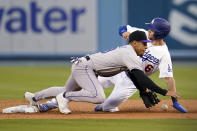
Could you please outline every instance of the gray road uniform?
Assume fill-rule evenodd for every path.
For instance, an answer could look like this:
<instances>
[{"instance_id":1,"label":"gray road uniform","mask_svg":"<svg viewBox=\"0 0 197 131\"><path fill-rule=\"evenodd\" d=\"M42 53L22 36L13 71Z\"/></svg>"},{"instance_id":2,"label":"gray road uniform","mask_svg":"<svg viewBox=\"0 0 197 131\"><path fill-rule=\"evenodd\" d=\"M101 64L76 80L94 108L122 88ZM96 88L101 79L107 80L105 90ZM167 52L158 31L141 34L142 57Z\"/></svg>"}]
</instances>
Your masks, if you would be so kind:
<instances>
[{"instance_id":1,"label":"gray road uniform","mask_svg":"<svg viewBox=\"0 0 197 131\"><path fill-rule=\"evenodd\" d=\"M93 54L88 57L83 57L76 60L72 65L72 72L64 88L60 87L54 87L38 92L35 93L35 99L38 100L44 99L50 97L54 97L60 93L65 92L65 97L70 100L73 101L82 101L94 103L100 103L104 102L105 98L103 87L97 78L95 74L97 74L101 76L112 76L117 74L128 69L130 70L134 69L138 69L142 70L142 63L131 45L127 45L119 47L115 49L105 52L101 52L94 54ZM81 88L81 90L77 89Z\"/></svg>"}]
</instances>

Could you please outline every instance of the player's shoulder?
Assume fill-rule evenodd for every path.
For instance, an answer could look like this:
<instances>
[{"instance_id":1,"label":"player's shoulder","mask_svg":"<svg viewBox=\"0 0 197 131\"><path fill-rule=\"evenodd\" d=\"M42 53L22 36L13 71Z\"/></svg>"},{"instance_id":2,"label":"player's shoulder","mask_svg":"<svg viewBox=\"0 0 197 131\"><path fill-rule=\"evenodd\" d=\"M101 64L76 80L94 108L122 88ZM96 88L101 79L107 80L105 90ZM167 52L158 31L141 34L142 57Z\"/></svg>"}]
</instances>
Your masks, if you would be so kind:
<instances>
[{"instance_id":1,"label":"player's shoulder","mask_svg":"<svg viewBox=\"0 0 197 131\"><path fill-rule=\"evenodd\" d=\"M169 52L167 45L165 44L161 46L153 45L150 43L146 44L148 45L148 48L153 50L165 52L165 53L168 52Z\"/></svg>"},{"instance_id":2,"label":"player's shoulder","mask_svg":"<svg viewBox=\"0 0 197 131\"><path fill-rule=\"evenodd\" d=\"M118 52L122 55L120 56L127 58L125 57L130 57L128 58L133 57L137 56L137 55L133 47L129 44L128 45L120 46L119 49L120 52Z\"/></svg>"},{"instance_id":3,"label":"player's shoulder","mask_svg":"<svg viewBox=\"0 0 197 131\"><path fill-rule=\"evenodd\" d=\"M129 44L125 45L123 45L118 47L118 49L125 50L129 50L133 47Z\"/></svg>"},{"instance_id":4,"label":"player's shoulder","mask_svg":"<svg viewBox=\"0 0 197 131\"><path fill-rule=\"evenodd\" d=\"M163 48L163 52L166 54L170 54L169 51L168 47L165 43L162 47Z\"/></svg>"},{"instance_id":5,"label":"player's shoulder","mask_svg":"<svg viewBox=\"0 0 197 131\"><path fill-rule=\"evenodd\" d=\"M124 46L119 46L113 50L112 51L112 52L123 55L123 54L128 53L129 53L129 52L131 49L130 45L122 45Z\"/></svg>"},{"instance_id":6,"label":"player's shoulder","mask_svg":"<svg viewBox=\"0 0 197 131\"><path fill-rule=\"evenodd\" d=\"M160 59L164 56L169 56L169 52L167 46L163 45L164 46L157 46L150 44L148 44L148 48L146 52L149 52L150 55L151 54L156 57ZM145 53L147 54L149 54L147 53Z\"/></svg>"},{"instance_id":7,"label":"player's shoulder","mask_svg":"<svg viewBox=\"0 0 197 131\"><path fill-rule=\"evenodd\" d=\"M166 44L160 47L162 48L160 49L162 57L164 57L170 59L171 59L170 53Z\"/></svg>"}]
</instances>

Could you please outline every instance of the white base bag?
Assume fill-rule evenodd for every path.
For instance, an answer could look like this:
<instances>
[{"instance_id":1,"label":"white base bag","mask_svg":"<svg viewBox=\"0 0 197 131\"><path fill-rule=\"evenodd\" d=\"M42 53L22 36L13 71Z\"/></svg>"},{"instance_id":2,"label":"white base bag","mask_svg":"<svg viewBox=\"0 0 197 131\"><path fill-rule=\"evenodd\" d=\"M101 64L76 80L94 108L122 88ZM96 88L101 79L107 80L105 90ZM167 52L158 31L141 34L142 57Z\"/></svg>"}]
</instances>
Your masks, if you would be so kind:
<instances>
[{"instance_id":1,"label":"white base bag","mask_svg":"<svg viewBox=\"0 0 197 131\"><path fill-rule=\"evenodd\" d=\"M34 113L39 112L39 111L38 107L34 106L24 105L18 105L20 106L9 107L2 110L2 113Z\"/></svg>"}]
</instances>

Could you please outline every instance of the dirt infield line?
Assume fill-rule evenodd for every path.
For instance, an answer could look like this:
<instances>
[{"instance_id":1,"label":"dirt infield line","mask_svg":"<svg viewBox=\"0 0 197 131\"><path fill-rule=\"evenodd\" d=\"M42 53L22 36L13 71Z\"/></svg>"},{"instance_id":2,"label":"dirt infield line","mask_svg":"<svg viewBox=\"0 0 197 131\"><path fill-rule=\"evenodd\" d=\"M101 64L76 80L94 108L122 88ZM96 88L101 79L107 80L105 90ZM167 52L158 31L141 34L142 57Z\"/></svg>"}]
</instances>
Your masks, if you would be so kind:
<instances>
[{"instance_id":1,"label":"dirt infield line","mask_svg":"<svg viewBox=\"0 0 197 131\"><path fill-rule=\"evenodd\" d=\"M72 114L67 115L61 114L59 113L58 109L55 109L48 112L42 113L36 113L28 114L22 113L6 114L2 114L2 109L5 108L13 106L29 104L24 100L0 100L0 119L197 119L197 100L195 99L186 99L184 100L180 100L180 103L187 109L189 113L181 113L177 111L171 106L172 104L170 100L162 100L159 104L154 107L150 109L146 109L143 104L141 100L128 100L119 106L120 111L118 112L113 113L105 112L94 112L94 108L95 104L80 102L73 102L69 103L69 107L72 111ZM169 109L167 111L163 111L160 106L164 103L168 105Z\"/></svg>"}]
</instances>

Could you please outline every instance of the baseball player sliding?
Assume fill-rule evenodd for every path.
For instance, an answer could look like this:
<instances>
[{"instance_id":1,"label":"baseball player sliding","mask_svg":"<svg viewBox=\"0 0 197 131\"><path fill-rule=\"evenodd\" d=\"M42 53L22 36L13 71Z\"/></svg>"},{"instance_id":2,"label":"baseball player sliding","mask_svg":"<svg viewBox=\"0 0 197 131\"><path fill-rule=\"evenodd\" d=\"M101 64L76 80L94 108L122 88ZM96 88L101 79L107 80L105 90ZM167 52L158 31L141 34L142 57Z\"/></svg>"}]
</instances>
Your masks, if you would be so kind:
<instances>
[{"instance_id":1,"label":"baseball player sliding","mask_svg":"<svg viewBox=\"0 0 197 131\"><path fill-rule=\"evenodd\" d=\"M138 85L137 87L141 93L142 99L147 90L147 88L155 92L159 93L163 95L176 97L178 96L175 91L168 91L159 87L151 81L148 77L144 75L143 71L142 64L138 56L142 56L147 48L147 42L151 42L147 38L145 32L137 30L129 34L129 44L106 52L101 52L90 55L85 57L77 58L73 60L72 68L72 72L64 88L60 87L55 87L51 88L35 93L35 94L28 92L25 93L25 98L29 101L31 105L36 105L39 100L51 97L56 97L59 109L61 113L68 114L72 112L68 108L68 103L71 101L82 101L94 103L103 103L105 100L105 96L102 85L97 78L97 75L108 77L113 76L123 71L127 71L128 76L134 81L134 83Z\"/></svg>"},{"instance_id":2,"label":"baseball player sliding","mask_svg":"<svg viewBox=\"0 0 197 131\"><path fill-rule=\"evenodd\" d=\"M169 52L167 46L163 40L168 34L170 31L170 26L168 22L164 19L160 18L154 18L151 23L147 23L148 28L149 28L148 32L143 29L141 29L129 26L129 25L125 26L121 26L119 30L119 34L127 40L129 39L129 34L137 30L145 31L149 39L152 40L152 43L148 43L148 48L142 56L138 58L143 62L141 66L143 70L146 75L150 75L158 71L159 69L160 73L159 78L164 78L166 81L166 85L167 83L168 90L175 91L176 93L176 88L172 70L172 64ZM103 77L99 76L98 79L101 84L104 88L108 88L112 86L114 86L114 88L112 92L108 98L103 102L105 103L100 104L95 107L95 111L113 112L118 111L118 106L126 100L131 96L137 91L137 89L133 82L131 81L126 72L122 72L112 77ZM47 103L38 105L41 111L47 111L54 108L58 107L57 103L55 99L52 99L52 101L48 101ZM188 111L185 109L179 104L176 98L172 97L173 105L174 108L181 112L185 113Z\"/></svg>"},{"instance_id":3,"label":"baseball player sliding","mask_svg":"<svg viewBox=\"0 0 197 131\"><path fill-rule=\"evenodd\" d=\"M168 90L177 92L176 91L175 80L174 81L173 75L171 58L166 43L162 40L169 34L170 30L170 25L167 20L160 18L154 18L151 23L146 23L147 26L149 30L146 33L148 37L152 42L148 44L148 48L145 52L143 56L140 57L141 60L143 64L142 65L143 70L146 75L150 75L158 71L159 69L160 75L159 73L159 78L164 78L166 82L168 89ZM100 104L95 107L95 111L116 111L119 109L116 107L126 100L136 92L136 89L134 84L130 81L128 81L128 79L127 75L123 72L122 73L112 77L104 78L100 78L101 83L105 83L105 85L109 87L113 85L115 86L113 91L109 97L108 98L103 104ZM127 40L128 40L128 38L129 34L136 30L140 30L145 31L144 29L135 28L128 25L120 27L119 32L120 35ZM187 110L179 104L176 98L172 97L173 107L179 111L185 113L187 112Z\"/></svg>"}]
</instances>

